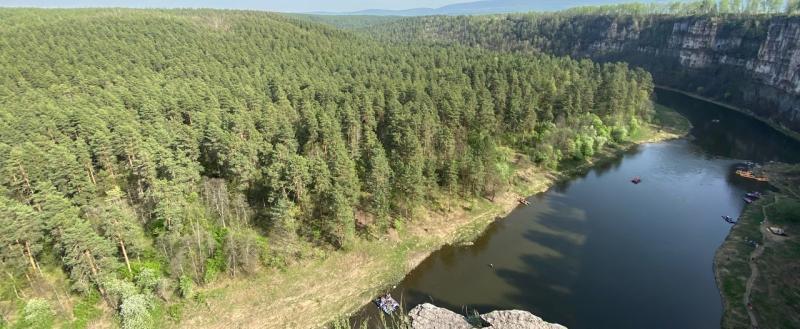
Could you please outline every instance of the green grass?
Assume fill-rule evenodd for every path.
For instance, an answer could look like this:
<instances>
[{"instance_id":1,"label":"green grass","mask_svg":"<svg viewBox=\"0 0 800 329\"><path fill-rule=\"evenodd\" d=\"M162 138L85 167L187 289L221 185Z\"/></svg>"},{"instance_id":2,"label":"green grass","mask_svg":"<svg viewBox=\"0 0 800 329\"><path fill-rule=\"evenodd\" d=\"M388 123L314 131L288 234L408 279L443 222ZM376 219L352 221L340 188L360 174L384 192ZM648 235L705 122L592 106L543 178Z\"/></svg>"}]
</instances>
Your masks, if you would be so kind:
<instances>
[{"instance_id":1,"label":"green grass","mask_svg":"<svg viewBox=\"0 0 800 329\"><path fill-rule=\"evenodd\" d=\"M766 169L773 185L779 188L780 192L773 192L747 207L741 217L739 222L721 247L716 260L718 278L725 306L722 328L748 328L750 323L744 304L745 284L750 275L748 259L753 248L743 242L745 238L755 239L761 243L766 242L764 252L755 262L760 274L754 282L750 297L760 328L800 328L800 281L800 233L800 202L792 189L796 187L800 172L800 167L784 165L769 165ZM782 227L789 233L788 237L762 236L760 223L764 218L765 211L770 225Z\"/></svg>"},{"instance_id":2,"label":"green grass","mask_svg":"<svg viewBox=\"0 0 800 329\"><path fill-rule=\"evenodd\" d=\"M90 322L98 318L102 315L102 310L96 306L100 299L99 293L95 292L88 296L82 298L73 308L73 315L74 319L70 322L64 325L62 328L77 329L87 328Z\"/></svg>"},{"instance_id":3,"label":"green grass","mask_svg":"<svg viewBox=\"0 0 800 329\"><path fill-rule=\"evenodd\" d=\"M800 259L800 239L797 238L797 234L800 230L800 201L782 194L777 196L775 204L767 209L767 215L770 220L770 225L781 226L789 232L788 238L768 244L763 254L757 263L761 274L756 281L752 295L753 302L760 326L764 328L800 328L800 316L797 311L800 307L800 277L797 264Z\"/></svg>"},{"instance_id":4,"label":"green grass","mask_svg":"<svg viewBox=\"0 0 800 329\"><path fill-rule=\"evenodd\" d=\"M792 198L784 197L778 200L772 207L767 208L767 214L773 224L781 225L800 224L800 201Z\"/></svg>"},{"instance_id":5,"label":"green grass","mask_svg":"<svg viewBox=\"0 0 800 329\"><path fill-rule=\"evenodd\" d=\"M655 112L653 118L654 124L658 125L671 132L680 134L684 134L688 133L692 126L689 120L674 110L665 106L659 104L655 104Z\"/></svg>"},{"instance_id":6,"label":"green grass","mask_svg":"<svg viewBox=\"0 0 800 329\"><path fill-rule=\"evenodd\" d=\"M763 239L759 229L760 223L763 219L760 207L773 201L771 197L764 197L747 207L740 217L739 221L721 247L717 255L716 265L719 278L719 283L725 307L722 324L722 328L745 328L749 326L749 320L745 306L743 302L746 289L746 283L751 273L748 261L754 247L746 243L746 239L755 240L761 243Z\"/></svg>"}]
</instances>

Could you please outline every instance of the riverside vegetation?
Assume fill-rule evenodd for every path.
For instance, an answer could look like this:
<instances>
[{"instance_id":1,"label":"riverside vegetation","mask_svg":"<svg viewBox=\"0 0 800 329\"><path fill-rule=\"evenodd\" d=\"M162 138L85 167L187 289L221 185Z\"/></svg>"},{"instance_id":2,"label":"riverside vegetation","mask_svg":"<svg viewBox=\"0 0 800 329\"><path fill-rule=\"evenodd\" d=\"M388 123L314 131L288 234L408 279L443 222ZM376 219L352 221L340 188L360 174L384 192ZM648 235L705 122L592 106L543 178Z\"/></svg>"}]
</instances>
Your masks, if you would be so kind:
<instances>
[{"instance_id":1,"label":"riverside vegetation","mask_svg":"<svg viewBox=\"0 0 800 329\"><path fill-rule=\"evenodd\" d=\"M765 170L770 178L770 184L776 189L747 207L716 255L715 272L725 305L725 311L722 323L722 328L745 328L755 326L763 328L795 328L800 326L800 318L796 311L800 305L800 295L797 260L800 256L800 238L797 234L800 225L800 165L769 164ZM779 236L768 231L769 226L782 228L787 232L787 236ZM760 247L756 248L745 241L756 241Z\"/></svg>"},{"instance_id":2,"label":"riverside vegetation","mask_svg":"<svg viewBox=\"0 0 800 329\"><path fill-rule=\"evenodd\" d=\"M403 43L424 41L442 45L455 44L515 53L543 53L592 58L599 61L623 60L647 68L654 76L657 82L691 94L701 94L723 104L736 104L735 109L754 115L790 136L797 138L796 110L776 111L779 102L765 98L758 101L746 98L749 90L760 88L765 83L739 67L718 64L695 64L693 56L699 54L699 62L703 62L703 54L716 54L723 58L747 61L762 61L761 56L780 58L793 56L791 51L781 53L768 39L781 35L781 25L795 29L800 8L797 1L696 1L698 2L648 5L640 4L581 8L553 14L538 13L449 17L444 16L401 18L361 30L381 40ZM759 223L767 217L770 224L787 228L789 233L796 231L797 205L797 173L787 167L773 168L773 182L780 190L746 208L740 222L720 249L715 260L715 269L725 308L722 326L726 328L742 328L757 325L770 328L798 328L797 260L800 256L794 235L778 239ZM753 247L744 242L746 238L754 239L764 246L763 253L750 262ZM679 45L672 48L665 46L674 42L669 39L680 26L688 26L688 32L677 34ZM796 67L786 67L774 70L772 77L781 74L796 75ZM796 92L784 99L796 109ZM757 275L751 274L751 268L757 268ZM680 61L671 57L680 53ZM752 306L749 311L745 297ZM706 47L707 40L715 40ZM786 45L797 45L793 40ZM744 110L738 106L752 108Z\"/></svg>"},{"instance_id":3,"label":"riverside vegetation","mask_svg":"<svg viewBox=\"0 0 800 329\"><path fill-rule=\"evenodd\" d=\"M451 216L430 217L426 214L479 209L489 203L470 201L508 197L505 188L514 182L516 167L560 169L565 163L584 163L608 146L624 144L646 132L652 117L652 79L647 72L620 64L601 64L539 54L506 54L458 46L392 45L321 25L269 13L203 10L63 10L1 9L0 14L0 208L0 328L86 328L91 322L131 329L181 324L183 306L189 304L187 312L225 314L234 306L213 299L216 294L231 293L224 287L275 275L281 294L293 293L294 303L330 304L329 311L346 311L350 306L314 299L303 278L323 279L311 283L344 290L346 273L362 273L364 280L380 284L369 272L415 256L409 253L393 259L381 239L403 242L407 252L427 243L431 247L467 222ZM293 314L301 328L329 322L329 314ZM426 219L448 230L412 234ZM362 269L346 260L375 259L382 260ZM410 240L397 234L435 238Z\"/></svg>"}]
</instances>

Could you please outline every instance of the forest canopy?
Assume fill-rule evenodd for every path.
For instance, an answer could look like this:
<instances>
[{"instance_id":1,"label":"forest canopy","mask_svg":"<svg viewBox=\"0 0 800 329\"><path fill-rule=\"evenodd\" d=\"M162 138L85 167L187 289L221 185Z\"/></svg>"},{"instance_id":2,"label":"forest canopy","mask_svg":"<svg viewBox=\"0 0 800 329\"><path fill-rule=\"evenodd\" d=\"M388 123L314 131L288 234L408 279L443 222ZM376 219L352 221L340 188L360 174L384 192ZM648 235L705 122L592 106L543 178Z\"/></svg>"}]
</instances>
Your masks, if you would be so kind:
<instances>
[{"instance_id":1,"label":"forest canopy","mask_svg":"<svg viewBox=\"0 0 800 329\"><path fill-rule=\"evenodd\" d=\"M2 300L17 300L11 311L3 305L3 317L17 319L17 326L47 326L55 313L69 312L69 295L99 299L117 311L123 328L148 327L154 306L172 298L191 297L193 286L209 283L221 275L245 275L266 267L282 266L303 244L325 249L346 249L355 241L412 218L413 210L437 192L457 197L490 196L507 183L501 170L501 148L510 148L554 169L561 161L583 161L608 144L623 141L650 119L652 83L649 73L620 64L603 64L535 54L506 54L458 46L437 46L425 44L389 45L318 24L268 13L200 10L61 10L1 9L0 14L0 168L0 257ZM24 296L25 287L37 287L34 298ZM53 287L61 276L69 288Z\"/></svg>"}]
</instances>

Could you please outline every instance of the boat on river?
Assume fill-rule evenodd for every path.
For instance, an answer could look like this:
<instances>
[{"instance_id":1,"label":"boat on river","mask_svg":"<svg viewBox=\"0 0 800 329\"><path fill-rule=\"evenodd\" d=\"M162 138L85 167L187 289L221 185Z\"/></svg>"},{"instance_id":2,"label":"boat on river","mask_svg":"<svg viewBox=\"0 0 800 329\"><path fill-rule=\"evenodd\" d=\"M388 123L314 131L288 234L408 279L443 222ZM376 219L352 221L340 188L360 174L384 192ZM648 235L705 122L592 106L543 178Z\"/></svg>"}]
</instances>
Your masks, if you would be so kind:
<instances>
[{"instance_id":1,"label":"boat on river","mask_svg":"<svg viewBox=\"0 0 800 329\"><path fill-rule=\"evenodd\" d=\"M743 200L748 204L752 204L750 203L754 202L754 200L748 197L744 197Z\"/></svg>"},{"instance_id":2,"label":"boat on river","mask_svg":"<svg viewBox=\"0 0 800 329\"><path fill-rule=\"evenodd\" d=\"M642 181L641 177L637 176L633 178L632 177L631 182L634 184L640 184Z\"/></svg>"},{"instance_id":3,"label":"boat on river","mask_svg":"<svg viewBox=\"0 0 800 329\"><path fill-rule=\"evenodd\" d=\"M518 197L518 202L523 205L530 205L530 202L529 201L525 199L520 197L519 199Z\"/></svg>"},{"instance_id":4,"label":"boat on river","mask_svg":"<svg viewBox=\"0 0 800 329\"><path fill-rule=\"evenodd\" d=\"M763 182L768 182L768 177L767 177L763 175L757 175L752 172L754 171L740 169L735 172L738 176L745 178Z\"/></svg>"},{"instance_id":5,"label":"boat on river","mask_svg":"<svg viewBox=\"0 0 800 329\"><path fill-rule=\"evenodd\" d=\"M771 233L776 235L785 236L786 234L784 230L784 229L776 227L769 227L768 229Z\"/></svg>"},{"instance_id":6,"label":"boat on river","mask_svg":"<svg viewBox=\"0 0 800 329\"><path fill-rule=\"evenodd\" d=\"M727 222L733 224L734 224L737 222L730 216L725 215L727 216L722 216L723 219Z\"/></svg>"},{"instance_id":7,"label":"boat on river","mask_svg":"<svg viewBox=\"0 0 800 329\"><path fill-rule=\"evenodd\" d=\"M762 195L761 193L756 191L757 192L750 192L745 194L745 197L754 200L759 199L763 196Z\"/></svg>"}]
</instances>

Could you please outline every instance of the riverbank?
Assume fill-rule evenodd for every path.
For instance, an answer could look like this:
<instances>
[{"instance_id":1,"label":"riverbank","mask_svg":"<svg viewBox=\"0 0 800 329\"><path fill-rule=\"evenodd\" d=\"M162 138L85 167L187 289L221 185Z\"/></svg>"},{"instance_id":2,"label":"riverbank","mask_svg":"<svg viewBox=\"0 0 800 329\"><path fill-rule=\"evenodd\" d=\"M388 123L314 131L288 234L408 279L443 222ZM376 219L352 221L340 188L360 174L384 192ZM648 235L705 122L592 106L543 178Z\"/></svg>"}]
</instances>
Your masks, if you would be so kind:
<instances>
[{"instance_id":1,"label":"riverbank","mask_svg":"<svg viewBox=\"0 0 800 329\"><path fill-rule=\"evenodd\" d=\"M654 88L670 91L677 93L706 102L744 114L752 118L762 122L779 132L800 142L800 133L794 131L772 121L758 116L749 110L702 96L681 90L669 87L659 85Z\"/></svg>"},{"instance_id":2,"label":"riverbank","mask_svg":"<svg viewBox=\"0 0 800 329\"><path fill-rule=\"evenodd\" d=\"M778 190L769 193L759 200L747 206L736 224L716 254L714 265L715 277L723 299L724 311L721 328L745 328L752 327L775 328L791 328L800 327L800 316L796 311L800 303L800 278L797 274L797 265L800 260L800 191L800 166L772 164L764 168L771 181L770 185ZM787 231L788 236L779 236L769 232L769 227L779 227ZM756 245L747 241L755 241Z\"/></svg>"},{"instance_id":3,"label":"riverbank","mask_svg":"<svg viewBox=\"0 0 800 329\"><path fill-rule=\"evenodd\" d=\"M496 219L507 214L517 206L517 197L544 192L561 179L568 179L577 173L584 172L599 162L615 158L634 145L676 138L682 135L659 127L649 127L634 137L634 141L598 152L593 161L574 165L570 169L556 172L536 167L521 156L515 156L513 163L515 171L513 183L507 191L496 196L494 200L476 199L448 204L448 199L441 195L430 202L429 210L421 210L414 220L398 228L385 237L372 241L361 240L348 252L327 252L317 258L305 261L282 270L272 270L243 279L230 279L203 289L197 300L186 307L181 327L192 328L258 327L263 328L315 328L348 314L368 303L376 294L400 280L430 254L444 245L468 242L476 238Z\"/></svg>"}]
</instances>

